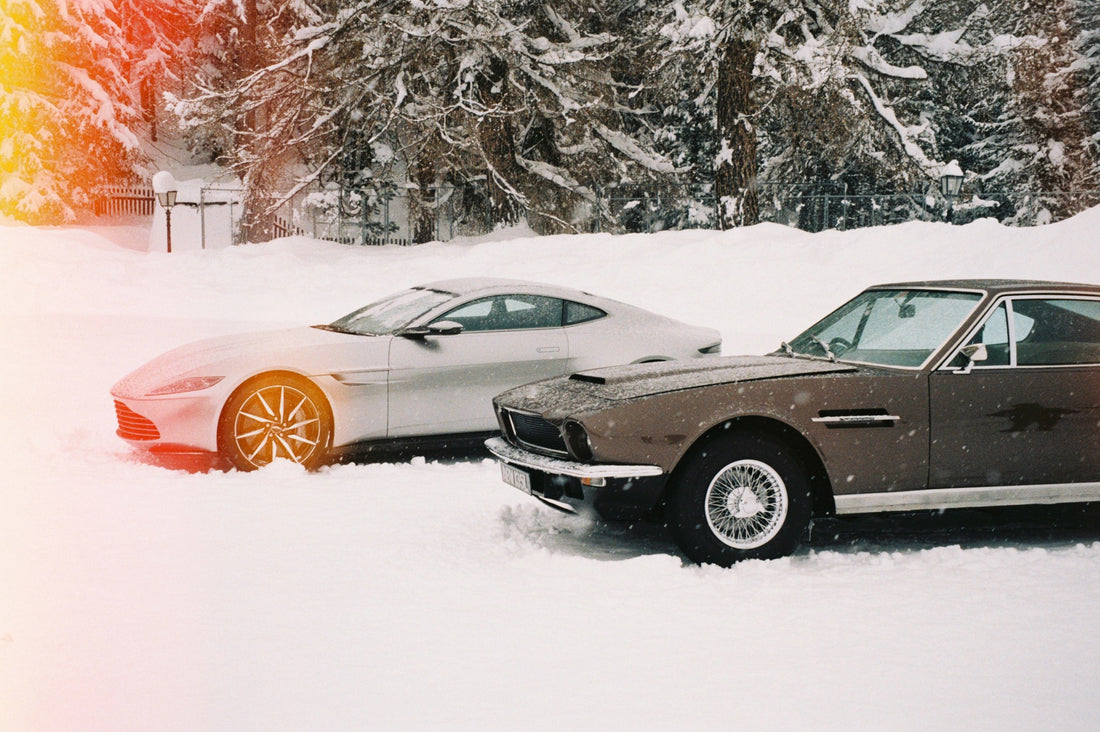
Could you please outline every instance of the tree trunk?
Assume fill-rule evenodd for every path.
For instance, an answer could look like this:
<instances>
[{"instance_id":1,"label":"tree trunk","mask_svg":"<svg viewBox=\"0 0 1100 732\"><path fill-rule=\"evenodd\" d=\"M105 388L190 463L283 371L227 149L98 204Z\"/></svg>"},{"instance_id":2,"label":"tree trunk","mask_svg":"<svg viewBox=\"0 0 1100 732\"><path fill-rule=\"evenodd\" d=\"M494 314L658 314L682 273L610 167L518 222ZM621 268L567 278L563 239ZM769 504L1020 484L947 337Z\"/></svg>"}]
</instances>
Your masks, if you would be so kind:
<instances>
[{"instance_id":1,"label":"tree trunk","mask_svg":"<svg viewBox=\"0 0 1100 732\"><path fill-rule=\"evenodd\" d=\"M237 27L240 34L240 78L245 78L260 68L259 52L256 32L258 20L257 0L243 0L243 23ZM255 131L255 116L253 111L249 110L244 113L243 125L246 132L251 133Z\"/></svg>"},{"instance_id":2,"label":"tree trunk","mask_svg":"<svg viewBox=\"0 0 1100 732\"><path fill-rule=\"evenodd\" d=\"M418 244L434 241L437 237L437 212L434 205L435 199L435 167L430 153L423 150L415 164L415 173L413 177L418 187L410 202L412 204L411 211L413 241Z\"/></svg>"},{"instance_id":3,"label":"tree trunk","mask_svg":"<svg viewBox=\"0 0 1100 732\"><path fill-rule=\"evenodd\" d=\"M244 189L238 239L238 243L254 243L268 241L274 236L273 215L268 210L270 199L266 159L264 152L264 138L256 134L257 126L256 114L249 95L240 100L245 110L238 114L236 140L235 144L249 162L243 183ZM238 25L239 39L239 75L243 79L259 68L260 62L256 31L258 21L257 0L243 0L243 21Z\"/></svg>"},{"instance_id":4,"label":"tree trunk","mask_svg":"<svg viewBox=\"0 0 1100 732\"><path fill-rule=\"evenodd\" d=\"M489 166L488 185L490 208L490 219L493 224L514 224L520 220L522 212L522 202L517 199L520 170L517 161L510 116L502 109L505 99L504 89L507 82L507 67L504 61L494 58L490 63L489 74L481 77L479 83L482 99L489 112L480 119L477 127L480 146Z\"/></svg>"},{"instance_id":5,"label":"tree trunk","mask_svg":"<svg viewBox=\"0 0 1100 732\"><path fill-rule=\"evenodd\" d=\"M250 168L245 180L238 240L240 244L266 242L274 238L275 228L275 215L270 209L272 197L266 187L256 180L264 176L264 165L255 165Z\"/></svg>"},{"instance_id":6,"label":"tree trunk","mask_svg":"<svg viewBox=\"0 0 1100 732\"><path fill-rule=\"evenodd\" d=\"M721 229L751 225L757 223L759 212L756 184L757 169L755 128L752 121L756 112L753 93L753 70L757 47L757 42L746 38L726 40L719 56L717 87L717 120L718 150L715 175L715 189L718 205L718 222Z\"/></svg>"}]
</instances>

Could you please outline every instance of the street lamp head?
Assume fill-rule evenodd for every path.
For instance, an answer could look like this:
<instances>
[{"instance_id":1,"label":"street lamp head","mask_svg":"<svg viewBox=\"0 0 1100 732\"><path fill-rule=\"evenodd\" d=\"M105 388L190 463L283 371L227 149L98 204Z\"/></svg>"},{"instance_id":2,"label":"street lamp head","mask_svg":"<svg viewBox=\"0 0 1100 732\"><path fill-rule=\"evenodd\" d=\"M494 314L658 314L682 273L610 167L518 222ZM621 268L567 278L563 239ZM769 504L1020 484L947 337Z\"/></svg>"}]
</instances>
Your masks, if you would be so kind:
<instances>
[{"instance_id":1,"label":"street lamp head","mask_svg":"<svg viewBox=\"0 0 1100 732\"><path fill-rule=\"evenodd\" d=\"M161 206L169 208L176 204L178 184L172 175L166 171L160 171L153 176L152 182L154 191Z\"/></svg>"},{"instance_id":2,"label":"street lamp head","mask_svg":"<svg viewBox=\"0 0 1100 732\"><path fill-rule=\"evenodd\" d=\"M941 194L947 199L952 200L958 197L961 191L964 178L964 174L962 169L956 160L953 160L942 169L939 181Z\"/></svg>"}]
</instances>

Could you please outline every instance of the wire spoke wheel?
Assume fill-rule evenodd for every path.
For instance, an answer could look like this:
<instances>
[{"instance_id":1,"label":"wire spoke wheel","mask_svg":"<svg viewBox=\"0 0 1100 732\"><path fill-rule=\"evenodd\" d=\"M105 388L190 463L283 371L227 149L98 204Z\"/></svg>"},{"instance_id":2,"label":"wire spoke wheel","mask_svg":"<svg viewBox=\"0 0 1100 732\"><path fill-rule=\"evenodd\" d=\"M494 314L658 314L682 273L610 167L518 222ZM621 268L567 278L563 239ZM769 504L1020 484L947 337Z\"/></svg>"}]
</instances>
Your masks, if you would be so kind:
<instances>
[{"instance_id":1,"label":"wire spoke wheel","mask_svg":"<svg viewBox=\"0 0 1100 732\"><path fill-rule=\"evenodd\" d=\"M705 498L705 507L707 522L714 535L727 546L742 550L751 549L764 545L776 535L784 524L788 507L788 498L785 484L777 472L764 462L746 459L730 463L718 472L708 486Z\"/></svg>"},{"instance_id":2,"label":"wire spoke wheel","mask_svg":"<svg viewBox=\"0 0 1100 732\"><path fill-rule=\"evenodd\" d=\"M812 515L812 498L809 474L791 446L770 436L743 431L714 435L697 445L687 456L679 469L668 506L670 529L686 556L693 561L728 566L745 559L769 559L788 555L795 549Z\"/></svg>"},{"instance_id":3,"label":"wire spoke wheel","mask_svg":"<svg viewBox=\"0 0 1100 732\"><path fill-rule=\"evenodd\" d=\"M261 467L279 459L287 459L299 464L307 464L323 444L325 434L322 409L309 394L290 384L278 383L257 388L248 393L232 415L231 438L238 454L250 467Z\"/></svg>"}]
</instances>

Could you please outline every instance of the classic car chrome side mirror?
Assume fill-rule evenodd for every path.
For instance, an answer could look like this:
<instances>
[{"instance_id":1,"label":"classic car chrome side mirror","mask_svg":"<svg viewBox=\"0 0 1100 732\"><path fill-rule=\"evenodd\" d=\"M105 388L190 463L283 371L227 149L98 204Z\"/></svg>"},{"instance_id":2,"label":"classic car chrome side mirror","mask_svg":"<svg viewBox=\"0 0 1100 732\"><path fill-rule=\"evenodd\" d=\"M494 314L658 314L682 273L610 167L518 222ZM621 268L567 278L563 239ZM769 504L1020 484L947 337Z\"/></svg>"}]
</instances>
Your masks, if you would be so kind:
<instances>
[{"instance_id":1,"label":"classic car chrome side mirror","mask_svg":"<svg viewBox=\"0 0 1100 732\"><path fill-rule=\"evenodd\" d=\"M967 360L966 366L956 371L957 374L966 374L970 373L976 363L988 360L988 349L984 343L973 343L962 348L960 352Z\"/></svg>"},{"instance_id":2,"label":"classic car chrome side mirror","mask_svg":"<svg viewBox=\"0 0 1100 732\"><path fill-rule=\"evenodd\" d=\"M413 339L422 339L428 336L446 336L459 334L464 330L464 326L458 322L452 321L437 321L424 326L420 326L404 329L397 334L400 336Z\"/></svg>"}]
</instances>

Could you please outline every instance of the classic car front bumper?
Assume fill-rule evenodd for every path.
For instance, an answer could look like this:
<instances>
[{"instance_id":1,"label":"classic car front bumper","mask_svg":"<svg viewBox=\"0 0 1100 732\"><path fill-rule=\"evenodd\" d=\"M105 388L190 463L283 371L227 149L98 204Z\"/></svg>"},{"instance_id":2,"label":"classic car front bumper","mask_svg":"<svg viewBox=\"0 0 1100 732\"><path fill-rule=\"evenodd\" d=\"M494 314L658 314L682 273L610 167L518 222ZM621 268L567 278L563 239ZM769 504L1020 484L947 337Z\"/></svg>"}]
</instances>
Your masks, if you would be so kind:
<instances>
[{"instance_id":1,"label":"classic car front bumper","mask_svg":"<svg viewBox=\"0 0 1100 732\"><path fill-rule=\"evenodd\" d=\"M639 516L655 507L662 494L668 477L658 466L646 465L588 464L546 456L516 447L498 436L485 442L485 446L502 464L502 472L505 482L551 506L560 510L573 513L586 506L594 507L600 514L608 518L626 518Z\"/></svg>"}]
</instances>

